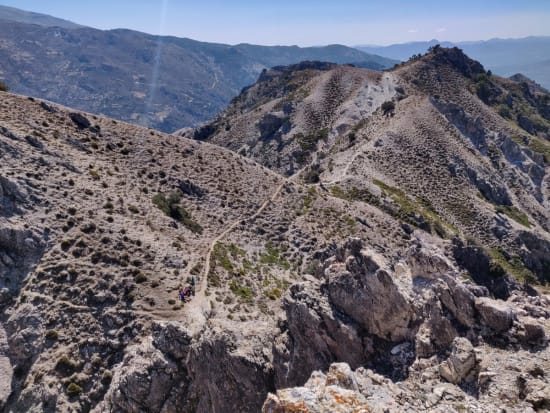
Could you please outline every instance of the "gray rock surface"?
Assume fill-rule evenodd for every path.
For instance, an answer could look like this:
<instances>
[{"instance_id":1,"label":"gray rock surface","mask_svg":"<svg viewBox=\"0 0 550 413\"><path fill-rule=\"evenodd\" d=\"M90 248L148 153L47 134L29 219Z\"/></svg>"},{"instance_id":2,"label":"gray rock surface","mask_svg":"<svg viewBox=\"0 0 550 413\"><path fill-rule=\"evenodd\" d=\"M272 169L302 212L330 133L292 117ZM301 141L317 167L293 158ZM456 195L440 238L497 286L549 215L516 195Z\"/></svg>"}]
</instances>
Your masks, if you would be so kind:
<instances>
[{"instance_id":1,"label":"gray rock surface","mask_svg":"<svg viewBox=\"0 0 550 413\"><path fill-rule=\"evenodd\" d=\"M10 360L8 356L8 341L4 330L0 325L0 410L6 402L12 391L12 387L13 369Z\"/></svg>"},{"instance_id":2,"label":"gray rock surface","mask_svg":"<svg viewBox=\"0 0 550 413\"><path fill-rule=\"evenodd\" d=\"M478 312L483 323L497 332L503 332L509 330L511 327L514 319L514 315L512 309L502 301L493 300L486 297L479 298L476 298L475 303L476 310Z\"/></svg>"},{"instance_id":3,"label":"gray rock surface","mask_svg":"<svg viewBox=\"0 0 550 413\"><path fill-rule=\"evenodd\" d=\"M458 337L453 340L451 348L451 353L447 359L439 365L439 374L446 380L454 384L462 382L474 368L476 364L476 358L473 345L471 343L468 339L462 337Z\"/></svg>"}]
</instances>

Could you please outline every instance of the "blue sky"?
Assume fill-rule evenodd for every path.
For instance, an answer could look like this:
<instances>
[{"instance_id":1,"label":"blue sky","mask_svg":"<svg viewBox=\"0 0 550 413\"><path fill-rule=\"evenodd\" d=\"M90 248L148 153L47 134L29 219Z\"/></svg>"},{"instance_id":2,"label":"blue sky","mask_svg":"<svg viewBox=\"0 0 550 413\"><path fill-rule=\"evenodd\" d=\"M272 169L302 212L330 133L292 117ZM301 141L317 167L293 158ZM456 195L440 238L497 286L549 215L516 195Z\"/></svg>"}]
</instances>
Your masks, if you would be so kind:
<instances>
[{"instance_id":1,"label":"blue sky","mask_svg":"<svg viewBox=\"0 0 550 413\"><path fill-rule=\"evenodd\" d=\"M465 40L480 40L498 37L522 37L530 35L550 35L550 0L464 0L460 1L430 0L377 0L337 0L333 1L313 0L280 0L270 1L236 0L232 1L206 0L199 1L177 0L102 0L86 1L64 0L24 0L8 1L0 0L0 4L52 15L101 29L128 28L155 34L164 34L201 40L234 44L244 42L257 44L314 45L340 43L349 45L368 44L384 44L433 39L456 41Z\"/></svg>"}]
</instances>

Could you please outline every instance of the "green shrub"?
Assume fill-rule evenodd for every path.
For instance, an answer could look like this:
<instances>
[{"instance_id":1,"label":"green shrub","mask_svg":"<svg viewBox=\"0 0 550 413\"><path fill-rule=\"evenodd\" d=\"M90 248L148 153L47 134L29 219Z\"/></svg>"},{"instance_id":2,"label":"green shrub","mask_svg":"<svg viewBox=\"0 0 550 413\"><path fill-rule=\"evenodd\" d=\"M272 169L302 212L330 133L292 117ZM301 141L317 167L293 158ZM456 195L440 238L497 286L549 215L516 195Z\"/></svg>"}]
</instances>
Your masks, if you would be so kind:
<instances>
[{"instance_id":1,"label":"green shrub","mask_svg":"<svg viewBox=\"0 0 550 413\"><path fill-rule=\"evenodd\" d=\"M282 291L280 288L276 287L274 288L269 290L264 293L266 297L267 297L272 300L274 300L279 299L282 295Z\"/></svg>"},{"instance_id":2,"label":"green shrub","mask_svg":"<svg viewBox=\"0 0 550 413\"><path fill-rule=\"evenodd\" d=\"M381 109L383 113L383 115L387 115L389 113L393 112L395 109L395 103L392 101L386 101L381 105Z\"/></svg>"},{"instance_id":3,"label":"green shrub","mask_svg":"<svg viewBox=\"0 0 550 413\"><path fill-rule=\"evenodd\" d=\"M135 214L138 214L139 213L139 209L135 206L133 205L129 205L128 208L129 211Z\"/></svg>"},{"instance_id":4,"label":"green shrub","mask_svg":"<svg viewBox=\"0 0 550 413\"><path fill-rule=\"evenodd\" d=\"M195 233L201 234L203 230L201 225L196 222L188 211L180 204L181 200L181 195L177 192L172 192L167 197L161 193L156 194L152 199L153 204L159 208L164 214L181 223L190 230Z\"/></svg>"},{"instance_id":5,"label":"green shrub","mask_svg":"<svg viewBox=\"0 0 550 413\"><path fill-rule=\"evenodd\" d=\"M147 277L142 273L140 272L135 275L134 279L136 283L142 283L146 281L147 281Z\"/></svg>"},{"instance_id":6,"label":"green shrub","mask_svg":"<svg viewBox=\"0 0 550 413\"><path fill-rule=\"evenodd\" d=\"M47 330L45 334L45 338L49 340L57 340L58 338L58 332L55 330Z\"/></svg>"},{"instance_id":7,"label":"green shrub","mask_svg":"<svg viewBox=\"0 0 550 413\"><path fill-rule=\"evenodd\" d=\"M253 290L249 287L243 286L239 284L238 284L236 280L232 280L229 285L231 291L237 296L243 299L244 300L248 301L252 300L252 299L254 295Z\"/></svg>"},{"instance_id":8,"label":"green shrub","mask_svg":"<svg viewBox=\"0 0 550 413\"><path fill-rule=\"evenodd\" d=\"M55 368L58 371L66 375L72 374L77 368L77 363L72 360L68 357L68 356L64 355L57 361Z\"/></svg>"},{"instance_id":9,"label":"green shrub","mask_svg":"<svg viewBox=\"0 0 550 413\"><path fill-rule=\"evenodd\" d=\"M5 81L0 81L0 91L3 92L7 92L9 91L9 87L8 87L7 83L3 82Z\"/></svg>"},{"instance_id":10,"label":"green shrub","mask_svg":"<svg viewBox=\"0 0 550 413\"><path fill-rule=\"evenodd\" d=\"M101 381L102 384L107 385L111 383L113 375L110 370L106 370L103 374Z\"/></svg>"},{"instance_id":11,"label":"green shrub","mask_svg":"<svg viewBox=\"0 0 550 413\"><path fill-rule=\"evenodd\" d=\"M496 205L495 208L497 213L502 213L509 217L515 221L528 228L531 228L532 225L527 216L524 212L513 206L503 205Z\"/></svg>"},{"instance_id":12,"label":"green shrub","mask_svg":"<svg viewBox=\"0 0 550 413\"><path fill-rule=\"evenodd\" d=\"M67 393L70 397L77 396L81 394L83 390L82 387L77 384L73 382L71 382L67 387L66 392L67 390Z\"/></svg>"}]
</instances>

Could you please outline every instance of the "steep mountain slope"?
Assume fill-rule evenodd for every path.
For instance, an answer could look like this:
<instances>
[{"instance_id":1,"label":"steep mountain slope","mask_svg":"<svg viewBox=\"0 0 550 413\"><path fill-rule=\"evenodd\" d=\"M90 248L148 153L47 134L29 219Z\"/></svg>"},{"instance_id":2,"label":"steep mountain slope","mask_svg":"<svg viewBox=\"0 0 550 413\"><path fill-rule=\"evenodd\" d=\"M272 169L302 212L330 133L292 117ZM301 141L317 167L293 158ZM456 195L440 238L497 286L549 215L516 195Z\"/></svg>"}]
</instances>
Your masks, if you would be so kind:
<instances>
[{"instance_id":1,"label":"steep mountain slope","mask_svg":"<svg viewBox=\"0 0 550 413\"><path fill-rule=\"evenodd\" d=\"M84 26L66 20L43 14L37 13L0 5L0 19L22 23L33 24L48 27L60 27L68 29L81 28Z\"/></svg>"},{"instance_id":2,"label":"steep mountain slope","mask_svg":"<svg viewBox=\"0 0 550 413\"><path fill-rule=\"evenodd\" d=\"M455 69L465 62L466 73L477 73L479 65L452 53L442 51L388 74L345 66L311 63L263 72L260 81L242 94L216 123L196 133L235 139L244 136L240 151L286 173L280 174L223 147L158 132L7 93L0 93L0 406L5 411L248 412L267 411L339 411L346 408L405 411L492 411L499 408L520 412L546 408L550 403L549 296L502 274L488 251L463 238L447 239L453 231L438 208L413 197L415 179L393 182L400 172L386 162L399 147L390 145L405 122L399 115L415 107L420 120L409 128L446 125L441 111L429 122L423 119L436 109L426 92L432 75L441 73L441 84L469 79ZM189 303L178 302L177 292L193 274L197 280L197 293ZM539 248L545 248L543 227L531 217L534 226L523 235ZM267 118L261 129L267 135L264 153L252 144L254 122ZM512 97L511 115L524 114L527 93ZM383 117L378 108L397 93L396 115ZM430 148L430 161L446 155L447 135L441 132L441 145ZM410 162L418 178L437 189L417 163ZM473 146L468 152L473 169L482 158ZM391 148L385 152L366 152L366 145L381 140L374 148ZM544 262L544 253L538 258L526 249L532 263ZM330 159L350 167L328 169ZM494 115L493 110L474 99L479 107ZM466 145L455 131L457 148ZM325 155L315 146L320 144L326 139ZM403 147L403 159L416 153ZM286 153L278 166L275 160L280 151ZM290 118L275 129L281 115ZM434 167L429 170L454 183ZM298 157L285 144L303 152ZM511 235L519 228L509 221ZM421 82L414 86L407 75ZM483 211L495 215L488 204Z\"/></svg>"},{"instance_id":3,"label":"steep mountain slope","mask_svg":"<svg viewBox=\"0 0 550 413\"><path fill-rule=\"evenodd\" d=\"M484 246L502 270L523 281L538 279L543 282L550 281L549 250L549 130L548 95L536 85L488 76L480 64L467 58L459 49L436 48L429 54L389 72L381 73L350 67L313 64L274 69L262 75L258 83L244 92L214 122L195 131L192 136L227 147L248 156L281 173L290 174L307 166L302 178L309 183L319 182L340 196L361 199L387 210L412 225L448 237L460 234Z\"/></svg>"},{"instance_id":4,"label":"steep mountain slope","mask_svg":"<svg viewBox=\"0 0 550 413\"><path fill-rule=\"evenodd\" d=\"M74 30L4 21L0 27L0 79L4 80L14 92L36 96L77 108L156 128L168 132L187 126L193 126L214 116L245 86L254 82L263 68L311 59L347 63L378 69L392 66L396 61L371 55L343 46L333 46L309 48L242 45L233 46L200 42L188 39L155 36L128 30L116 30L104 31L88 28Z\"/></svg>"},{"instance_id":5,"label":"steep mountain slope","mask_svg":"<svg viewBox=\"0 0 550 413\"><path fill-rule=\"evenodd\" d=\"M550 56L550 37L544 36L532 36L518 39L491 39L486 41L466 42L440 42L434 39L426 42L414 42L384 46L357 46L359 50L403 61L407 60L414 55L426 53L429 48L437 44L443 47L459 47L470 57L479 61L488 69L501 76L510 76L517 73L521 73L536 81L550 91L550 75L548 69L548 60Z\"/></svg>"}]
</instances>

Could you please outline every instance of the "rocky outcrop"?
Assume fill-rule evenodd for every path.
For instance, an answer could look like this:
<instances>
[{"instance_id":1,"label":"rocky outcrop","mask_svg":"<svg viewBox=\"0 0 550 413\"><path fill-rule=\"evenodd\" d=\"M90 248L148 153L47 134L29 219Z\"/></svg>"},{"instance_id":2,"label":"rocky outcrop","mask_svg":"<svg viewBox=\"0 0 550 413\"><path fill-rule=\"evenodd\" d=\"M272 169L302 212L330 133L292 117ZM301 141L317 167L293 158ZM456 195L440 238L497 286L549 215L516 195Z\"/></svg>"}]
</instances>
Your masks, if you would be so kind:
<instances>
[{"instance_id":1,"label":"rocky outcrop","mask_svg":"<svg viewBox=\"0 0 550 413\"><path fill-rule=\"evenodd\" d=\"M276 339L274 350L275 357L274 362L276 377L276 384L278 388L284 387L292 384L305 382L311 371L318 369L324 369L333 361L344 361L356 368L366 362L366 354L365 344L359 332L359 325L341 312L335 310L332 306L327 295L320 291L316 282L294 284L285 298L286 322L287 331Z\"/></svg>"},{"instance_id":2,"label":"rocky outcrop","mask_svg":"<svg viewBox=\"0 0 550 413\"><path fill-rule=\"evenodd\" d=\"M186 398L189 380L184 371L176 361L169 358L159 350L155 348L151 340L147 340L143 343L127 349L123 362L115 371L109 391L104 400L94 411L99 412L107 410L133 412L150 411L168 413L184 412L193 411L193 401Z\"/></svg>"},{"instance_id":3,"label":"rocky outcrop","mask_svg":"<svg viewBox=\"0 0 550 413\"><path fill-rule=\"evenodd\" d=\"M496 301L485 297L477 298L475 302L475 306L483 324L491 328L496 332L501 333L510 329L514 319L514 315L511 308L504 303Z\"/></svg>"},{"instance_id":4,"label":"rocky outcrop","mask_svg":"<svg viewBox=\"0 0 550 413\"><path fill-rule=\"evenodd\" d=\"M445 361L440 364L439 369L440 375L446 380L454 384L462 382L474 368L476 364L476 358L474 348L469 340L461 337L457 337L453 341L451 348L451 354Z\"/></svg>"},{"instance_id":5,"label":"rocky outcrop","mask_svg":"<svg viewBox=\"0 0 550 413\"><path fill-rule=\"evenodd\" d=\"M300 411L319 413L342 413L349 412L366 413L372 411L366 398L359 391L356 376L347 364L341 363L334 363L330 368L326 375L316 371L303 387L279 391L275 394L269 394L262 408L262 413L288 413Z\"/></svg>"},{"instance_id":6,"label":"rocky outcrop","mask_svg":"<svg viewBox=\"0 0 550 413\"><path fill-rule=\"evenodd\" d=\"M0 305L7 302L9 298L18 292L21 284L28 274L30 268L32 268L39 259L43 252L46 245L45 239L47 235L38 229L33 230L0 222L0 291Z\"/></svg>"},{"instance_id":7,"label":"rocky outcrop","mask_svg":"<svg viewBox=\"0 0 550 413\"><path fill-rule=\"evenodd\" d=\"M407 338L410 328L409 324L414 318L414 310L400 288L395 284L391 275L369 252L359 250L360 246L352 243L350 253L343 263L335 263L329 266L325 272L327 279L327 289L330 300L335 308L345 313L370 334L376 337L394 342L398 342Z\"/></svg>"},{"instance_id":8,"label":"rocky outcrop","mask_svg":"<svg viewBox=\"0 0 550 413\"><path fill-rule=\"evenodd\" d=\"M241 325L238 331L230 328L213 327L202 334L194 346L187 363L190 375L193 381L192 397L197 397L196 412L221 412L226 411L255 412L259 411L266 394L274 388L273 375L270 350L273 342L271 329L265 326L252 323L247 325Z\"/></svg>"},{"instance_id":9,"label":"rocky outcrop","mask_svg":"<svg viewBox=\"0 0 550 413\"><path fill-rule=\"evenodd\" d=\"M21 207L29 202L29 195L25 189L24 189L18 184L12 180L4 176L0 176L0 216L9 216L16 213L20 213Z\"/></svg>"}]
</instances>

